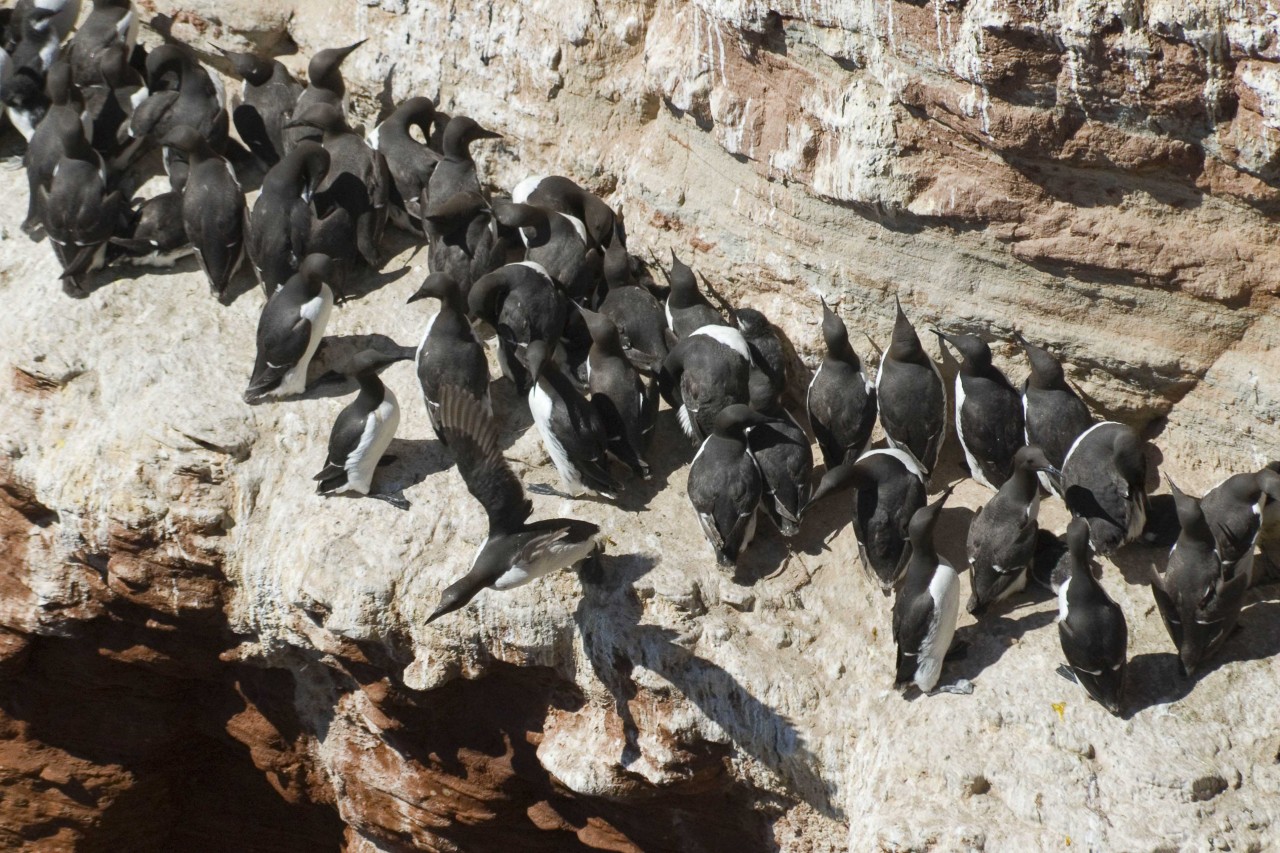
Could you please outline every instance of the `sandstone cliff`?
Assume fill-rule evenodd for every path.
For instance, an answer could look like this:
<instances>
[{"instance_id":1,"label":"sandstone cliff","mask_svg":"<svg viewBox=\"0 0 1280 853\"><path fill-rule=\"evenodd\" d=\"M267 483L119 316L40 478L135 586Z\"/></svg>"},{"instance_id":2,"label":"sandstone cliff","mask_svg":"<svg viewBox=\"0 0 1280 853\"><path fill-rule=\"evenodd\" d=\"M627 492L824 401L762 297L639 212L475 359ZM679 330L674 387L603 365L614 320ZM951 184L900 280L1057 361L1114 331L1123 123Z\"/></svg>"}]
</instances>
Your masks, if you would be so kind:
<instances>
[{"instance_id":1,"label":"sandstone cliff","mask_svg":"<svg viewBox=\"0 0 1280 853\"><path fill-rule=\"evenodd\" d=\"M1275 583L1257 588L1219 665L1192 684L1182 679L1144 581L1160 550L1134 547L1106 566L1104 580L1129 620L1134 712L1115 720L1052 671L1060 659L1052 600L1033 593L981 625L960 622L970 652L943 675L973 679L974 694L903 700L892 689L888 606L861 577L851 530L822 545L845 516L829 506L788 551L768 535L732 578L715 567L682 493L689 452L664 414L653 483L618 506L535 498L537 514L575 513L605 525L612 540L602 585L585 586L569 572L505 595L483 594L461 613L424 628L441 588L467 566L485 524L429 428L408 365L385 374L405 408L387 479L414 504L407 514L375 501L319 498L311 490L342 390L255 408L241 402L261 294L246 287L230 307L213 303L198 271L119 275L79 302L61 296L53 253L19 233L26 181L13 169L0 172L4 192L0 441L0 841L27 849L458 850L1270 849L1280 844L1280 604ZM731 300L763 309L814 364L819 294L837 301L849 326L886 341L896 292L916 320L1008 339L1015 329L1057 351L1097 412L1147 428L1182 487L1201 492L1223 476L1280 457L1280 342L1274 218L1280 197L1280 34L1274 9L1251 0L826 2L426 2L142 2L152 35L285 50L290 34L303 53L369 36L347 65L357 113L370 120L385 101L424 93L506 135L477 153L496 188L535 172L574 175L624 212L633 250L679 250ZM414 343L427 314L402 302L425 273L425 257L404 249L386 267L412 271L334 313L329 358L363 341ZM508 385L500 384L510 456L528 483L553 474ZM965 482L943 519L943 552L958 563L966 522L987 493ZM1026 371L1009 344L996 356L1018 381ZM1042 521L1060 532L1066 516L1054 503Z\"/></svg>"}]
</instances>

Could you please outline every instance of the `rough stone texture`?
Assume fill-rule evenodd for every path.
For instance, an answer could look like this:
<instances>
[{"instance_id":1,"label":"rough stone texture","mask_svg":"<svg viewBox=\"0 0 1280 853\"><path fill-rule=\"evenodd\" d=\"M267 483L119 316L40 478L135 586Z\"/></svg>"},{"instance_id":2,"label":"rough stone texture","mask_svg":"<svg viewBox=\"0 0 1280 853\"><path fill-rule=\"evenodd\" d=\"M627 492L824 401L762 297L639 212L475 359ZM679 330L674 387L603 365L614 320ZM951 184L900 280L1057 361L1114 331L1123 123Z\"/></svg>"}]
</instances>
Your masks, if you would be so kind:
<instances>
[{"instance_id":1,"label":"rough stone texture","mask_svg":"<svg viewBox=\"0 0 1280 853\"><path fill-rule=\"evenodd\" d=\"M405 407L394 465L379 474L414 502L407 515L375 501L315 497L310 483L341 401L332 395L250 408L241 402L261 293L216 306L198 272L124 276L79 302L61 297L51 251L20 236L18 203L3 208L0 443L0 842L49 850L225 848L234 827L236 849L628 850L1043 849L1269 849L1280 845L1280 603L1274 583L1251 591L1242 630L1195 685L1182 681L1145 582L1160 549L1132 548L1106 564L1104 581L1129 618L1134 713L1115 720L1052 672L1060 659L1052 599L1034 592L981 625L960 621L970 652L943 673L975 680L974 695L902 699L892 691L888 604L861 577L852 536L838 504L810 519L792 557L768 532L732 579L715 568L682 493L689 452L665 414L653 481L616 506L535 498L538 515L572 513L602 522L612 537L602 585L585 587L569 572L504 595L485 593L461 613L423 627L443 585L466 568L485 523L430 431L408 365L385 374ZM765 310L814 364L818 293L841 300L846 321L884 343L896 292L918 320L1006 339L1015 328L1067 357L1071 376L1098 411L1150 429L1169 473L1191 491L1280 455L1280 329L1275 278L1280 84L1275 10L1245 2L812 2L767 6L748 2L146 2L152 28L197 43L286 47L285 27L305 54L369 35L347 66L356 112L371 121L384 99L424 93L506 135L478 147L486 175L501 188L534 171L572 174L624 211L635 250L680 249L730 299ZM402 301L425 273L425 256L401 252L387 267L412 272L334 313L331 357L376 334L413 343L427 312ZM553 475L511 387L497 384L512 459L527 482ZM986 492L965 482L943 516L943 553L959 561L966 522ZM20 172L3 171L0 186L15 200L26 191ZM1005 343L996 356L1017 380L1026 371ZM1041 518L1060 532L1065 513L1051 502ZM943 473L958 476L952 444Z\"/></svg>"}]
</instances>

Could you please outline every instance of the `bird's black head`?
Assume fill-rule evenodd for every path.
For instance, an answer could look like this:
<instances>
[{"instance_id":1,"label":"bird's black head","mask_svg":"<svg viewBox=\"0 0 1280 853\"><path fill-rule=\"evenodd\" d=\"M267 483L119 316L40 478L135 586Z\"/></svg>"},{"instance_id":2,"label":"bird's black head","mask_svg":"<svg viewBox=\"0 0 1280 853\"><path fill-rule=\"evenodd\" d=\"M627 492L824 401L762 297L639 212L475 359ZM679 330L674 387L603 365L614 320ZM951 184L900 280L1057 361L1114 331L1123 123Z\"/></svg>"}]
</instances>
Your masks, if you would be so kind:
<instances>
[{"instance_id":1,"label":"bird's black head","mask_svg":"<svg viewBox=\"0 0 1280 853\"><path fill-rule=\"evenodd\" d=\"M679 294L687 300L696 299L698 295L697 281L691 268L678 257L673 249L671 253L671 270L666 273L671 289L672 295Z\"/></svg>"},{"instance_id":2,"label":"bird's black head","mask_svg":"<svg viewBox=\"0 0 1280 853\"><path fill-rule=\"evenodd\" d=\"M1068 550L1074 565L1088 567L1091 552L1090 539L1090 530L1088 522L1083 518L1075 517L1069 523L1065 534L1065 538Z\"/></svg>"},{"instance_id":3,"label":"bird's black head","mask_svg":"<svg viewBox=\"0 0 1280 853\"><path fill-rule=\"evenodd\" d=\"M833 356L850 360L857 366L858 361L850 343L847 327L839 315L828 306L826 302L822 300L823 315L822 326L822 334L828 353Z\"/></svg>"},{"instance_id":4,"label":"bird's black head","mask_svg":"<svg viewBox=\"0 0 1280 853\"><path fill-rule=\"evenodd\" d=\"M297 127L304 126L318 129L327 134L343 131L347 128L346 119L341 109L329 103L321 102L310 105L299 115L293 117L286 127Z\"/></svg>"},{"instance_id":5,"label":"bird's black head","mask_svg":"<svg viewBox=\"0 0 1280 853\"><path fill-rule=\"evenodd\" d=\"M1031 370L1028 380L1029 386L1040 389L1066 389L1066 385L1064 372L1060 363L1046 350L1032 344L1019 336L1019 341L1027 357Z\"/></svg>"},{"instance_id":6,"label":"bird's black head","mask_svg":"<svg viewBox=\"0 0 1280 853\"><path fill-rule=\"evenodd\" d=\"M771 325L766 316L758 310L750 308L738 308L735 312L738 327L745 337L749 339L763 336L770 333Z\"/></svg>"},{"instance_id":7,"label":"bird's black head","mask_svg":"<svg viewBox=\"0 0 1280 853\"><path fill-rule=\"evenodd\" d=\"M436 298L447 304L453 305L460 300L461 294L458 284L449 274L441 272L429 274L415 293L408 298L407 303L411 303L426 298Z\"/></svg>"},{"instance_id":8,"label":"bird's black head","mask_svg":"<svg viewBox=\"0 0 1280 853\"><path fill-rule=\"evenodd\" d=\"M579 306L579 310L587 326L593 342L609 352L621 352L621 343L619 334L616 324L607 316Z\"/></svg>"},{"instance_id":9,"label":"bird's black head","mask_svg":"<svg viewBox=\"0 0 1280 853\"><path fill-rule=\"evenodd\" d=\"M1256 477L1259 489L1267 495L1268 501L1280 502L1280 472L1269 466L1262 469L1257 473Z\"/></svg>"},{"instance_id":10,"label":"bird's black head","mask_svg":"<svg viewBox=\"0 0 1280 853\"><path fill-rule=\"evenodd\" d=\"M467 152L470 144L476 140L501 138L501 134L486 129L481 126L473 119L467 116L453 116L446 129L443 141L443 147L446 155L460 156Z\"/></svg>"},{"instance_id":11,"label":"bird's black head","mask_svg":"<svg viewBox=\"0 0 1280 853\"><path fill-rule=\"evenodd\" d=\"M908 534L913 548L928 552L932 550L933 536L936 525L942 509L955 486L948 486L937 500L917 510L913 515L908 526Z\"/></svg>"},{"instance_id":12,"label":"bird's black head","mask_svg":"<svg viewBox=\"0 0 1280 853\"><path fill-rule=\"evenodd\" d=\"M713 433L718 436L725 437L735 437L740 436L749 428L772 422L774 419L760 413L743 404L733 404L724 408L717 416L713 425Z\"/></svg>"},{"instance_id":13,"label":"bird's black head","mask_svg":"<svg viewBox=\"0 0 1280 853\"><path fill-rule=\"evenodd\" d=\"M890 344L886 354L890 358L897 361L915 363L925 365L929 363L928 357L924 351L914 327L906 315L901 305L899 298L895 296L896 316Z\"/></svg>"},{"instance_id":14,"label":"bird's black head","mask_svg":"<svg viewBox=\"0 0 1280 853\"><path fill-rule=\"evenodd\" d=\"M145 64L147 86L153 92L168 89L181 89L184 78L194 65L194 60L185 46L167 43L154 48L148 53Z\"/></svg>"},{"instance_id":15,"label":"bird's black head","mask_svg":"<svg viewBox=\"0 0 1280 853\"><path fill-rule=\"evenodd\" d=\"M410 98L398 106L390 119L406 129L416 125L422 133L424 143L429 143L435 115L435 104L432 99L424 96L418 96Z\"/></svg>"},{"instance_id":16,"label":"bird's black head","mask_svg":"<svg viewBox=\"0 0 1280 853\"><path fill-rule=\"evenodd\" d=\"M193 128L187 125L178 125L168 132L161 142L163 146L175 148L188 154L196 154L209 153L208 145L203 136Z\"/></svg>"},{"instance_id":17,"label":"bird's black head","mask_svg":"<svg viewBox=\"0 0 1280 853\"><path fill-rule=\"evenodd\" d=\"M339 68L347 56L364 43L363 39L346 47L324 49L313 55L308 65L308 80L310 85L325 89L340 94L345 93L345 86Z\"/></svg>"},{"instance_id":18,"label":"bird's black head","mask_svg":"<svg viewBox=\"0 0 1280 853\"><path fill-rule=\"evenodd\" d=\"M1117 435L1112 446L1112 458L1116 470L1132 490L1144 490L1147 473L1147 463L1145 451L1145 443L1136 431L1126 426Z\"/></svg>"},{"instance_id":19,"label":"bird's black head","mask_svg":"<svg viewBox=\"0 0 1280 853\"><path fill-rule=\"evenodd\" d=\"M334 268L332 260L328 255L321 253L311 253L306 256L299 265L298 273L309 281L324 282L331 281L334 273Z\"/></svg>"},{"instance_id":20,"label":"bird's black head","mask_svg":"<svg viewBox=\"0 0 1280 853\"><path fill-rule=\"evenodd\" d=\"M947 334L935 329L934 332L940 339L944 340L959 352L963 358L962 368L970 372L980 372L990 367L992 363L992 355L989 346L979 338L973 335L955 334Z\"/></svg>"},{"instance_id":21,"label":"bird's black head","mask_svg":"<svg viewBox=\"0 0 1280 853\"><path fill-rule=\"evenodd\" d=\"M1183 492L1166 473L1165 478L1174 499L1176 512L1181 529L1181 535L1190 539L1207 543L1212 541L1212 534L1206 520L1199 500Z\"/></svg>"},{"instance_id":22,"label":"bird's black head","mask_svg":"<svg viewBox=\"0 0 1280 853\"><path fill-rule=\"evenodd\" d=\"M230 64L235 75L253 86L261 86L267 83L273 75L274 69L271 60L259 56L253 53L232 51L216 45L216 48Z\"/></svg>"},{"instance_id":23,"label":"bird's black head","mask_svg":"<svg viewBox=\"0 0 1280 853\"><path fill-rule=\"evenodd\" d=\"M449 586L442 592L440 600L436 608L426 620L426 624L430 624L439 618L462 608L474 597L474 592L466 590L460 583Z\"/></svg>"},{"instance_id":24,"label":"bird's black head","mask_svg":"<svg viewBox=\"0 0 1280 853\"><path fill-rule=\"evenodd\" d=\"M1026 445L1018 450L1014 456L1014 466L1019 469L1034 472L1047 472L1056 476L1060 473L1047 457L1041 448L1035 445Z\"/></svg>"},{"instance_id":25,"label":"bird's black head","mask_svg":"<svg viewBox=\"0 0 1280 853\"><path fill-rule=\"evenodd\" d=\"M74 100L79 101L80 93L72 84L72 72L70 64L64 59L60 59L51 65L46 74L45 83L45 90L51 102L56 105L65 105Z\"/></svg>"},{"instance_id":26,"label":"bird's black head","mask_svg":"<svg viewBox=\"0 0 1280 853\"><path fill-rule=\"evenodd\" d=\"M529 372L532 378L536 379L542 375L544 370L552 365L554 354L546 342L541 340L535 340L528 345L526 355Z\"/></svg>"}]
</instances>

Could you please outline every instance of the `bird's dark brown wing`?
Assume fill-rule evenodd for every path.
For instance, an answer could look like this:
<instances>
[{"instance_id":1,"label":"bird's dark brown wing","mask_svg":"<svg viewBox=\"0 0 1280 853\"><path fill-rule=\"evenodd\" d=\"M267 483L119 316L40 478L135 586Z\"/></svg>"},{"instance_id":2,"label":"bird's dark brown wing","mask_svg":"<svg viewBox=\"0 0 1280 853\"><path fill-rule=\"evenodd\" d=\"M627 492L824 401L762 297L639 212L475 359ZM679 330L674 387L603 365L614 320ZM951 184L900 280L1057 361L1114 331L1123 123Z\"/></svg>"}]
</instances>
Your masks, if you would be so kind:
<instances>
[{"instance_id":1,"label":"bird's dark brown wing","mask_svg":"<svg viewBox=\"0 0 1280 853\"><path fill-rule=\"evenodd\" d=\"M489 521L490 535L510 533L519 529L531 514L532 508L520 482L502 455L498 442L499 430L493 417L479 399L457 386L443 385L440 391L439 421L444 438L471 493L486 510Z\"/></svg>"}]
</instances>

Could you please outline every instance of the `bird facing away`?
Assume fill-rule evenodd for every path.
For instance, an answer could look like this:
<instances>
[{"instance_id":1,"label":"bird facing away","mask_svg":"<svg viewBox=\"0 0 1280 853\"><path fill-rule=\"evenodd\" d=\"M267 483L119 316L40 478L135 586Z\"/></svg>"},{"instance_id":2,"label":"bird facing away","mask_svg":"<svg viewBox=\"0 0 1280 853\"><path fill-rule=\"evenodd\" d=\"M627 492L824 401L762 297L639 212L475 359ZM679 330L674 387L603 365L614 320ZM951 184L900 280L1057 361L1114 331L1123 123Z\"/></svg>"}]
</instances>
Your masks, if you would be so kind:
<instances>
[{"instance_id":1,"label":"bird facing away","mask_svg":"<svg viewBox=\"0 0 1280 853\"><path fill-rule=\"evenodd\" d=\"M1059 589L1059 638L1070 668L1076 679L1092 697L1114 715L1122 712L1126 670L1127 624L1121 608L1110 598L1094 576L1089 561L1089 526L1083 519L1077 518L1070 522L1066 535L1069 557L1069 576Z\"/></svg>"},{"instance_id":2,"label":"bird facing away","mask_svg":"<svg viewBox=\"0 0 1280 853\"><path fill-rule=\"evenodd\" d=\"M416 370L429 419L438 438L446 443L439 416L441 390L447 385L460 388L479 400L492 412L492 405L489 390L489 370L483 346L475 334L465 313L466 306L460 286L448 274L436 272L429 275L422 285L406 302L411 303L424 298L440 299L440 309L428 319L422 339L415 356Z\"/></svg>"},{"instance_id":3,"label":"bird facing away","mask_svg":"<svg viewBox=\"0 0 1280 853\"><path fill-rule=\"evenodd\" d=\"M857 491L853 522L863 568L887 597L902 579L910 554L909 525L916 512L927 504L925 473L911 453L893 448L870 450L854 461L845 463L825 473L809 503L815 504L830 494L852 487Z\"/></svg>"},{"instance_id":4,"label":"bird facing away","mask_svg":"<svg viewBox=\"0 0 1280 853\"><path fill-rule=\"evenodd\" d=\"M485 404L458 387L446 385L441 388L440 424L444 437L470 493L484 509L488 518L488 533L467 574L443 590L439 604L426 621L431 622L464 606L486 587L504 591L528 583L551 572L593 559L602 549L599 526L575 519L557 518L528 522L533 509L520 483L502 455L499 444L499 429Z\"/></svg>"},{"instance_id":5,"label":"bird facing away","mask_svg":"<svg viewBox=\"0 0 1280 853\"><path fill-rule=\"evenodd\" d=\"M927 474L932 472L945 436L947 403L944 384L937 366L924 350L914 328L903 311L900 302L895 299L897 312L891 342L881 361L876 381L877 402L880 420L890 446L911 454Z\"/></svg>"},{"instance_id":6,"label":"bird facing away","mask_svg":"<svg viewBox=\"0 0 1280 853\"><path fill-rule=\"evenodd\" d=\"M1063 464L1062 479L1064 501L1073 516L1085 518L1089 523L1091 544L1098 555L1110 555L1142 534L1146 522L1148 503L1146 489L1147 465L1143 441L1133 429L1117 422L1102 422L1088 429L1074 442Z\"/></svg>"},{"instance_id":7,"label":"bird facing away","mask_svg":"<svg viewBox=\"0 0 1280 853\"><path fill-rule=\"evenodd\" d=\"M755 536L757 510L763 493L763 481L747 444L747 430L771 420L742 404L734 404L723 409L716 418L711 432L703 442L689 469L686 491L719 564L724 567L732 567Z\"/></svg>"},{"instance_id":8,"label":"bird facing away","mask_svg":"<svg viewBox=\"0 0 1280 853\"><path fill-rule=\"evenodd\" d=\"M967 537L967 554L971 568L970 577L972 593L967 605L967 611L978 616L991 605L1025 588L1029 572L1034 562L1037 546L1040 497L1038 476L1041 472L1058 473L1041 450L1034 446L1024 446L1015 453L1013 474L972 520Z\"/></svg>"},{"instance_id":9,"label":"bird facing away","mask_svg":"<svg viewBox=\"0 0 1280 853\"><path fill-rule=\"evenodd\" d=\"M826 353L809 386L806 397L806 407L810 422L828 470L860 457L869 447L877 413L875 385L864 372L860 359L850 344L847 328L839 316L823 301L822 332Z\"/></svg>"},{"instance_id":10,"label":"bird facing away","mask_svg":"<svg viewBox=\"0 0 1280 853\"><path fill-rule=\"evenodd\" d=\"M1022 403L1019 395L1005 376L993 363L991 350L985 342L973 335L950 335L934 331L961 354L963 359L955 380L955 415L956 433L972 477L986 487L997 491L1013 473L1014 455L1024 442L1024 424Z\"/></svg>"},{"instance_id":11,"label":"bird facing away","mask_svg":"<svg viewBox=\"0 0 1280 853\"><path fill-rule=\"evenodd\" d=\"M1060 471L1070 448L1077 438L1094 424L1086 405L1066 381L1062 366L1050 353L1019 338L1028 360L1031 370L1022 388L1022 397L1026 444L1039 446L1052 465ZM1053 494L1062 496L1060 477L1043 472L1039 476L1040 482Z\"/></svg>"},{"instance_id":12,"label":"bird facing away","mask_svg":"<svg viewBox=\"0 0 1280 853\"><path fill-rule=\"evenodd\" d=\"M1170 479L1181 531L1170 553L1166 570L1152 574L1152 591L1166 628L1177 649L1182 670L1187 677L1193 676L1207 659L1217 653L1236 627L1249 579L1247 573L1225 573L1222 558L1198 500L1182 492Z\"/></svg>"}]
</instances>

